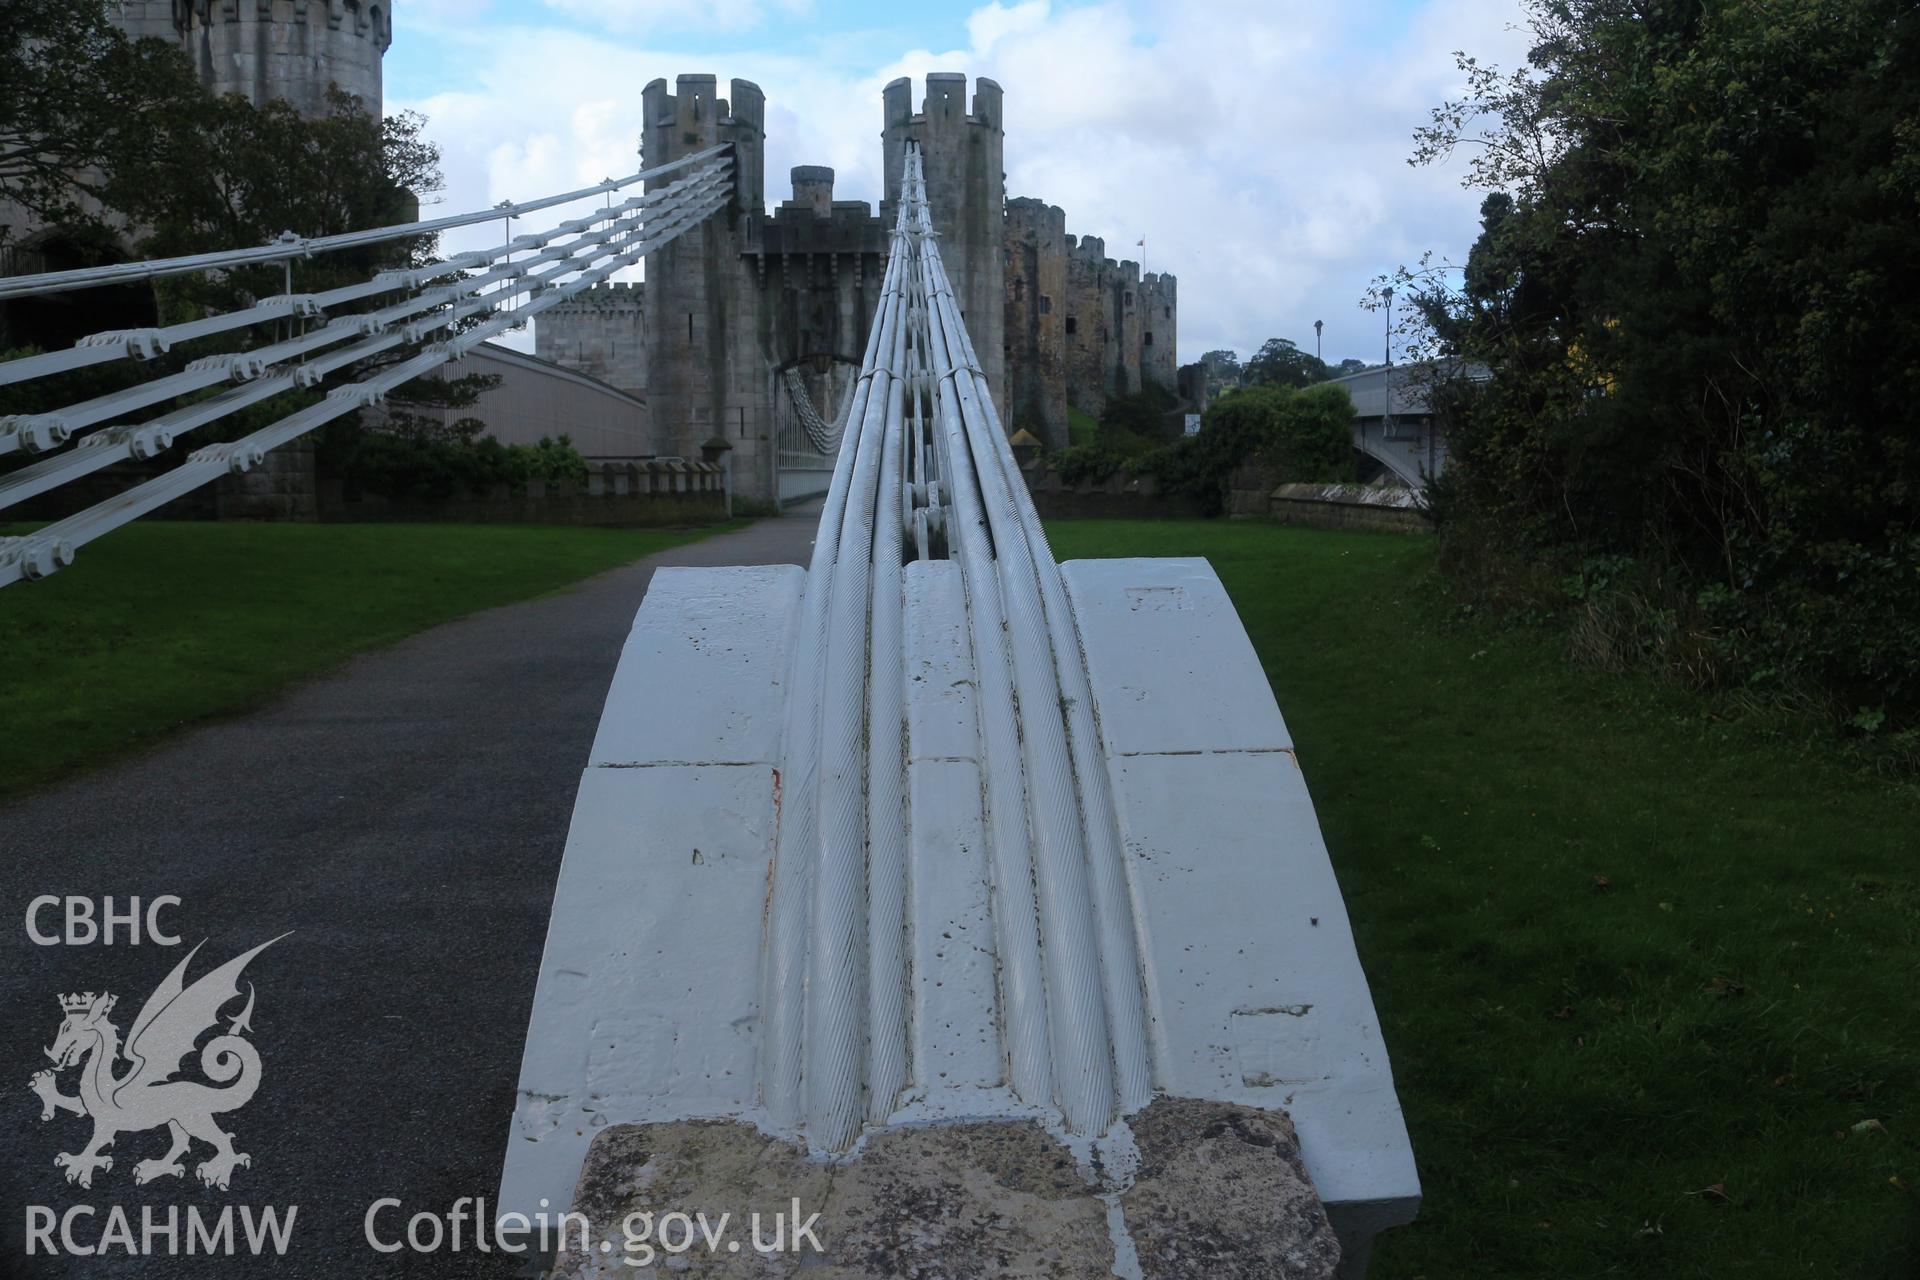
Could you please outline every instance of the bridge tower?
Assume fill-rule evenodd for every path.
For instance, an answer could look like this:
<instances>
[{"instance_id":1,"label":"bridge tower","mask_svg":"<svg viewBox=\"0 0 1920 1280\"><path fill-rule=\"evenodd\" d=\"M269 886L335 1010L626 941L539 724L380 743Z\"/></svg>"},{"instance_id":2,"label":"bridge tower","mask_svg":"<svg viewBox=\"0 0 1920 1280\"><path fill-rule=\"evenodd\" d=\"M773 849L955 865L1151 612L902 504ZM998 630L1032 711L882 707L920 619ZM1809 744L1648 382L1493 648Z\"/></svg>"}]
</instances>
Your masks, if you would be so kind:
<instances>
[{"instance_id":1,"label":"bridge tower","mask_svg":"<svg viewBox=\"0 0 1920 1280\"><path fill-rule=\"evenodd\" d=\"M378 117L383 111L383 58L392 41L391 0L120 0L109 8L115 24L135 38L155 38L178 44L194 61L203 84L215 94L241 93L256 105L283 98L308 118L324 114L330 85L360 98L368 111Z\"/></svg>"},{"instance_id":2,"label":"bridge tower","mask_svg":"<svg viewBox=\"0 0 1920 1280\"><path fill-rule=\"evenodd\" d=\"M967 108L967 75L956 72L928 73L923 110L914 112L911 79L898 78L884 88L884 159L883 222L891 224L891 207L899 198L907 142L917 142L922 149L928 205L941 239L941 250L966 324L1004 422L1012 422L1006 378L1004 207L1005 203L1003 90L996 82L983 76L975 81L971 113Z\"/></svg>"},{"instance_id":3,"label":"bridge tower","mask_svg":"<svg viewBox=\"0 0 1920 1280\"><path fill-rule=\"evenodd\" d=\"M717 77L709 74L678 75L672 94L662 78L643 89L643 161L650 168L718 145L733 145L734 199L728 208L646 258L647 391L654 447L659 454L698 460L709 443L723 441L730 447L737 491L755 494L772 493L771 375L763 352L768 345L756 322L761 311L751 292L756 282L741 264L753 223L764 216L764 94L758 86L741 78L730 81L731 100L718 97ZM649 189L668 186L677 178L650 179Z\"/></svg>"}]
</instances>

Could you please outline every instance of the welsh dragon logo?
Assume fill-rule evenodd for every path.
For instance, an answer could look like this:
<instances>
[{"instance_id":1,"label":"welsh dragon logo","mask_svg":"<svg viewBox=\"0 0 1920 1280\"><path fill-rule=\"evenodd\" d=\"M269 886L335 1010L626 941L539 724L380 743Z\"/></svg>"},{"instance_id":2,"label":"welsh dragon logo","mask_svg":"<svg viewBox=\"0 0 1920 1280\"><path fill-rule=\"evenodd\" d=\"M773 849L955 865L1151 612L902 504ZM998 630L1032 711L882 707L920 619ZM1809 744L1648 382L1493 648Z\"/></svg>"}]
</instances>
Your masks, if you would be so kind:
<instances>
[{"instance_id":1,"label":"welsh dragon logo","mask_svg":"<svg viewBox=\"0 0 1920 1280\"><path fill-rule=\"evenodd\" d=\"M205 1032L218 1029L221 1008L239 996L238 979L245 965L279 937L246 952L186 986L184 974L200 946L196 945L147 999L122 1045L117 1028L109 1019L118 997L88 992L59 997L64 1017L53 1045L45 1051L55 1068L35 1073L29 1087L41 1098L43 1122L64 1111L93 1118L93 1137L80 1153L60 1153L53 1160L71 1182L90 1188L95 1171L110 1171L114 1161L105 1152L120 1134L166 1126L172 1146L161 1158L140 1160L134 1167L134 1181L140 1185L162 1176L184 1176L182 1160L196 1138L215 1152L195 1168L201 1183L227 1190L234 1168L251 1164L249 1155L235 1150L232 1137L215 1123L214 1116L241 1108L255 1095L261 1076L261 1057L247 1038L255 999L249 982L245 1008L199 1050L199 1066L211 1084L175 1078ZM57 1072L79 1065L78 1095L70 1096L58 1092Z\"/></svg>"}]
</instances>

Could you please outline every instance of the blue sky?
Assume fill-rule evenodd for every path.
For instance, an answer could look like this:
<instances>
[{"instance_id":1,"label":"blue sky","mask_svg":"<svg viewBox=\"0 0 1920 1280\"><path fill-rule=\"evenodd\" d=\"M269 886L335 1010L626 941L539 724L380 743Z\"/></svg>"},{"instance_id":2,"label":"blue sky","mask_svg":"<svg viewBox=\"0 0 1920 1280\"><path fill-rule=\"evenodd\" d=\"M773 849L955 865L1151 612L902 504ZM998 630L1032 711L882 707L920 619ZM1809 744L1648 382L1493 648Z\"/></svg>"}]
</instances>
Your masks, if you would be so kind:
<instances>
[{"instance_id":1,"label":"blue sky","mask_svg":"<svg viewBox=\"0 0 1920 1280\"><path fill-rule=\"evenodd\" d=\"M1247 355L1269 336L1289 337L1312 349L1314 319L1326 321L1325 356L1380 358L1381 318L1356 306L1370 278L1428 250L1459 261L1474 237L1480 193L1460 188L1461 166L1409 169L1410 134L1430 108L1460 89L1452 49L1510 66L1524 54L1519 0L1360 0L1338 5L1277 0L1110 0L1106 3L926 4L776 0L399 0L386 71L387 108L421 110L445 160L444 212L534 196L633 171L640 89L650 79L697 72L755 80L768 96L767 191L779 200L792 164L834 165L838 198L879 198L879 87L896 76L950 69L995 77L1006 91L1008 195L1038 195L1066 209L1069 233L1104 236L1111 255L1133 257L1143 236L1147 268L1180 277L1180 360L1222 345Z\"/></svg>"}]
</instances>

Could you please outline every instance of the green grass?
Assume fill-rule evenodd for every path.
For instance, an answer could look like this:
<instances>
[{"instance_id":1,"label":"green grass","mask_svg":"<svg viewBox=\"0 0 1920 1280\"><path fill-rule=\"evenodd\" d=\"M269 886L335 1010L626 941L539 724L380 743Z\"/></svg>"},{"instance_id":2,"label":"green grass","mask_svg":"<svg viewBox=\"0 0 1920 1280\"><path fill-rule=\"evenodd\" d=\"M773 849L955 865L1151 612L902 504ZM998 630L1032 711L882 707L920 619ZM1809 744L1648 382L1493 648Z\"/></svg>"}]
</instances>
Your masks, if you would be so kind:
<instances>
[{"instance_id":1,"label":"green grass","mask_svg":"<svg viewBox=\"0 0 1920 1280\"><path fill-rule=\"evenodd\" d=\"M349 656L470 612L539 594L601 571L717 531L601 529L513 525L324 525L140 522L85 548L74 565L41 582L14 584L0 594L0 798L24 791L80 767L103 761L198 720L248 708L294 680L319 672Z\"/></svg>"},{"instance_id":2,"label":"green grass","mask_svg":"<svg viewBox=\"0 0 1920 1280\"><path fill-rule=\"evenodd\" d=\"M1070 446L1092 445L1098 438L1099 432L1099 422L1097 417L1082 410L1069 407L1068 412L1068 442Z\"/></svg>"},{"instance_id":3,"label":"green grass","mask_svg":"<svg viewBox=\"0 0 1920 1280\"><path fill-rule=\"evenodd\" d=\"M1049 525L1057 556L1206 555L1233 596L1295 737L1371 982L1427 1197L1417 1224L1381 1237L1373 1277L1897 1277L1920 1271L1920 1107L1920 794L1841 765L1820 742L1770 739L1673 686L1571 670L1552 634L1455 622L1431 576L1431 540L1230 523L1064 521Z\"/></svg>"}]
</instances>

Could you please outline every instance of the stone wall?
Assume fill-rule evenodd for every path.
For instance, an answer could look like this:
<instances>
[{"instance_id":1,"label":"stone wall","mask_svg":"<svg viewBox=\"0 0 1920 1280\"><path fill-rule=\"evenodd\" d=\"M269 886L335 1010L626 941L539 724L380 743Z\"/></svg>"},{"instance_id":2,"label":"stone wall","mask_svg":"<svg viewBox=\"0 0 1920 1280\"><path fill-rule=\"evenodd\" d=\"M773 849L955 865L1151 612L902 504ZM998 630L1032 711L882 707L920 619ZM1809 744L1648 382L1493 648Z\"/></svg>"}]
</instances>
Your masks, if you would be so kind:
<instances>
[{"instance_id":1,"label":"stone wall","mask_svg":"<svg viewBox=\"0 0 1920 1280\"><path fill-rule=\"evenodd\" d=\"M344 494L337 483L322 482L318 508L322 522L414 522L525 523L603 526L657 526L714 523L730 515L723 468L716 463L652 462L590 465L585 484L528 482L522 490L499 484L491 492L438 499Z\"/></svg>"},{"instance_id":2,"label":"stone wall","mask_svg":"<svg viewBox=\"0 0 1920 1280\"><path fill-rule=\"evenodd\" d=\"M148 519L322 522L517 522L592 525L670 525L709 523L727 518L730 508L726 467L720 463L654 459L628 462L588 462L585 483L548 485L534 480L518 491L501 484L488 493L440 498L349 494L341 478L325 472L310 441L298 441L268 453L262 464L246 473L224 477L155 510ZM8 511L9 519L55 521L111 498L178 465L178 458L166 454L155 460L125 462L76 479Z\"/></svg>"},{"instance_id":3,"label":"stone wall","mask_svg":"<svg viewBox=\"0 0 1920 1280\"><path fill-rule=\"evenodd\" d=\"M1251 512L1282 523L1300 524L1324 529L1357 529L1409 533L1431 533L1433 526L1424 514L1416 491L1402 487L1375 485L1282 484L1263 496L1264 511Z\"/></svg>"}]
</instances>

